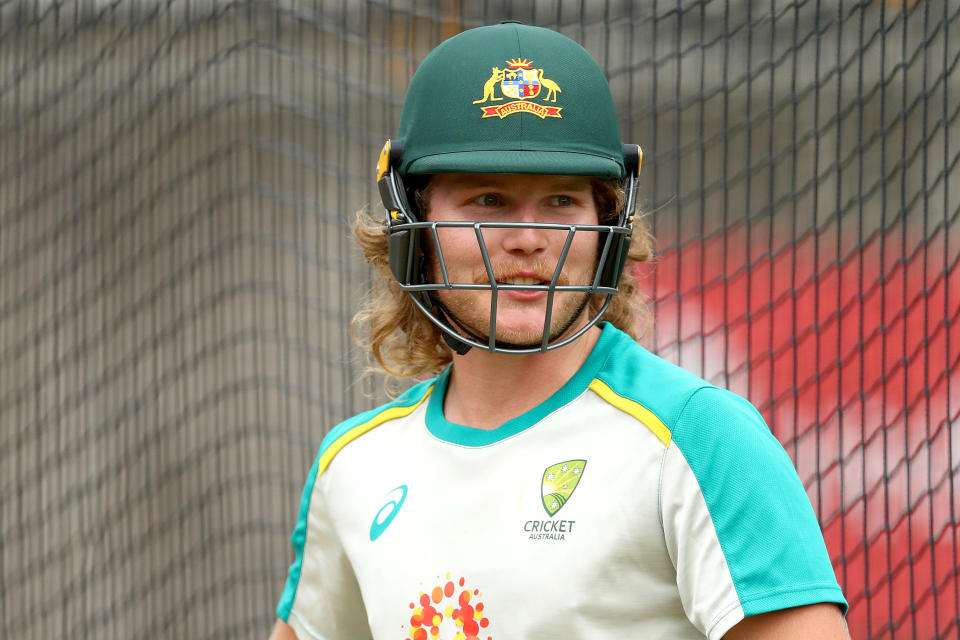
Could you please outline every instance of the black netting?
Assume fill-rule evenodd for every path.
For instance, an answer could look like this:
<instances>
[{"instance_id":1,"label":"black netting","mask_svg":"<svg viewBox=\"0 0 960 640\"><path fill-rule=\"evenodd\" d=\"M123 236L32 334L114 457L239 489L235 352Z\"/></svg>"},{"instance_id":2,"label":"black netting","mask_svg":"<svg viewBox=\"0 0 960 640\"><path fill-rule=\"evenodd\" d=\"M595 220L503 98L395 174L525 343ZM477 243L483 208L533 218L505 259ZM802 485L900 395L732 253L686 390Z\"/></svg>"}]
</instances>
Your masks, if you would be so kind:
<instances>
[{"instance_id":1,"label":"black netting","mask_svg":"<svg viewBox=\"0 0 960 640\"><path fill-rule=\"evenodd\" d=\"M462 29L510 18L558 29L585 45L607 71L621 116L622 138L644 146L643 201L657 236L659 259L642 281L655 304L657 327L645 341L663 356L752 399L793 458L823 526L829 551L851 606L848 619L854 638L958 637L958 468L960 464L960 198L960 4L955 0L696 1L298 2L0 0L0 615L4 637L266 637L283 584L301 486L323 434L338 421L380 401L381 381L365 377L346 324L369 279L347 235L352 210L374 201L373 165L383 139L395 133L404 87L420 59L438 42Z\"/></svg>"}]
</instances>

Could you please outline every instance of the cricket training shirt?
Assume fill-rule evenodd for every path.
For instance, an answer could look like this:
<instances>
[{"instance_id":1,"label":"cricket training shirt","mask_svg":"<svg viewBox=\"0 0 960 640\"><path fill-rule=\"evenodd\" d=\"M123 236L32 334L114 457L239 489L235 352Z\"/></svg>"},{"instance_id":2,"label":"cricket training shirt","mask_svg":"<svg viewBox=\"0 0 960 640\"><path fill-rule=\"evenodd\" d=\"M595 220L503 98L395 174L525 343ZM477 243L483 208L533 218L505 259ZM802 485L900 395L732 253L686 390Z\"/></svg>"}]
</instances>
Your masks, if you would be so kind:
<instances>
[{"instance_id":1,"label":"cricket training shirt","mask_svg":"<svg viewBox=\"0 0 960 640\"><path fill-rule=\"evenodd\" d=\"M411 388L397 400L342 423L326 436L308 476L292 541L296 555L277 612L302 638L401 640L524 640L528 639L719 638L745 616L818 602L846 603L838 585L810 502L788 456L748 401L712 385L646 351L610 324L604 324L601 337L582 368L545 403L491 431L449 423L442 412L449 371Z\"/></svg>"}]
</instances>

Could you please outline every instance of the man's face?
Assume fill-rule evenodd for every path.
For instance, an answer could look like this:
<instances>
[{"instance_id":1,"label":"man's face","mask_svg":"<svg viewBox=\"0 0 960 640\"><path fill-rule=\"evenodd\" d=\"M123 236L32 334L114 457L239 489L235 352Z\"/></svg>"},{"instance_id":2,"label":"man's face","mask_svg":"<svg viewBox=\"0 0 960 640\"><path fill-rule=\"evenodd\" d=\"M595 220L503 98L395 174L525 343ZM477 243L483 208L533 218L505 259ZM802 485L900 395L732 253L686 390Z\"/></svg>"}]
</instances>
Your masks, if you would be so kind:
<instances>
[{"instance_id":1,"label":"man's face","mask_svg":"<svg viewBox=\"0 0 960 640\"><path fill-rule=\"evenodd\" d=\"M590 178L578 176L508 175L489 174L440 174L432 177L428 193L428 221L549 223L598 225L598 214L592 191ZM549 285L570 232L566 231L524 228L484 228L483 237L497 283ZM546 291L500 290L498 295L496 340L515 345L539 345L542 337L548 295ZM451 283L490 284L474 228L440 228L437 233ZM487 337L489 331L491 293L487 291L447 291L434 293L449 311L474 334ZM598 232L578 231L574 236L557 285L590 285L595 277L599 243ZM572 327L579 327L585 319L582 313L589 294L582 292L555 293L550 330L552 339ZM434 282L443 282L437 251L430 250L428 261L428 277Z\"/></svg>"}]
</instances>

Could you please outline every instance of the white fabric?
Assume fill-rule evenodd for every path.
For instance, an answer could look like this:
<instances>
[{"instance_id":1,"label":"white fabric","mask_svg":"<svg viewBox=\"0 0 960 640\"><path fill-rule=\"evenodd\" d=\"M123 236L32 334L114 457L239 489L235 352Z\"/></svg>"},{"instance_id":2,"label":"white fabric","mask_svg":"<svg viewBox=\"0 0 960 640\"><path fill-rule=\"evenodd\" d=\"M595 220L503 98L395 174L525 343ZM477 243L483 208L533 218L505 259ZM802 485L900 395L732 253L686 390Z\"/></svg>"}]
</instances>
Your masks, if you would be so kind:
<instances>
[{"instance_id":1,"label":"white fabric","mask_svg":"<svg viewBox=\"0 0 960 640\"><path fill-rule=\"evenodd\" d=\"M665 455L662 476L661 509L667 550L677 571L677 581L685 612L698 628L704 629L711 640L717 640L744 617L724 554L716 535L712 519L696 478L685 458L677 446L670 446Z\"/></svg>"},{"instance_id":2,"label":"white fabric","mask_svg":"<svg viewBox=\"0 0 960 640\"><path fill-rule=\"evenodd\" d=\"M297 634L299 640L319 640L360 639L371 638L365 612L353 569L343 550L338 533L326 507L328 502L324 497L330 477L325 474L318 479L314 486L308 515L307 540L305 547L301 574L291 615L287 621ZM339 594L334 599L330 594Z\"/></svg>"},{"instance_id":3,"label":"white fabric","mask_svg":"<svg viewBox=\"0 0 960 640\"><path fill-rule=\"evenodd\" d=\"M313 502L326 504L361 589L374 639L392 640L411 636L411 614L420 607L419 596L452 581L456 586L454 598L442 598L440 605L457 607L461 576L467 589L480 591L471 602L482 601L488 625L477 637L502 639L607 638L702 638L705 631L695 628L685 614L660 522L657 493L664 445L635 419L588 392L518 435L484 447L459 446L433 437L424 426L425 403L408 417L391 421L354 440L338 454L320 480ZM322 612L336 607L322 606L320 594L331 587L322 558L329 548L311 548L327 525L321 508L311 508L304 566L293 611L318 629L326 628ZM540 499L544 469L556 463L576 459L586 460L583 477L568 501L551 519ZM370 524L393 490L402 484L408 487L406 499L392 522L375 542L370 540ZM439 638L452 639L460 629L446 614L439 627ZM350 598L333 591L327 597L341 603ZM545 522L558 531L535 532ZM356 637L329 632L331 639Z\"/></svg>"},{"instance_id":4,"label":"white fabric","mask_svg":"<svg viewBox=\"0 0 960 640\"><path fill-rule=\"evenodd\" d=\"M446 374L413 388L391 405L358 416L334 429L324 441L317 465L319 476L304 502L293 540L297 554L277 614L326 639L427 640L528 640L564 638L576 640L719 638L745 616L824 601L844 604L813 510L788 457L750 404L650 354L609 324L582 368L545 403L490 432L447 423L442 412Z\"/></svg>"}]
</instances>

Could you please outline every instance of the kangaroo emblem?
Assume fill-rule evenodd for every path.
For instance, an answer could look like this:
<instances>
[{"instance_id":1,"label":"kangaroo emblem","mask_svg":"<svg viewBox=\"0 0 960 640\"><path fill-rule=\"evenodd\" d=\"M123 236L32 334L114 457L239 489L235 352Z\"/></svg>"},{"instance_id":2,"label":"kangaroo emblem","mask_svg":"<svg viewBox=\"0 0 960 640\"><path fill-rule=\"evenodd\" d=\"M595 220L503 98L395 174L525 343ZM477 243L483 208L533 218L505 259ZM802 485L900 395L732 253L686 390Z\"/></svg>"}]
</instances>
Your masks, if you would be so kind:
<instances>
[{"instance_id":1,"label":"kangaroo emblem","mask_svg":"<svg viewBox=\"0 0 960 640\"><path fill-rule=\"evenodd\" d=\"M542 120L550 118L562 118L561 112L565 107L552 104L557 102L558 94L562 92L559 83L549 78L544 78L544 69L535 67L533 60L516 57L506 60L506 67L494 66L490 68L491 74L483 85L483 98L473 101L474 104L493 102L503 102L480 107L480 118L505 118L515 114L530 114ZM499 92L496 90L499 82Z\"/></svg>"},{"instance_id":2,"label":"kangaroo emblem","mask_svg":"<svg viewBox=\"0 0 960 640\"><path fill-rule=\"evenodd\" d=\"M537 70L539 83L548 90L547 94L544 98L544 101L556 102L556 94L562 91L558 85L552 80L543 77L543 69L541 68Z\"/></svg>"},{"instance_id":3,"label":"kangaroo emblem","mask_svg":"<svg viewBox=\"0 0 960 640\"><path fill-rule=\"evenodd\" d=\"M488 101L499 101L504 99L501 97L494 97L494 91L497 83L504 79L504 72L505 71L495 66L491 68L491 77L485 82L483 90L484 94L482 99L473 101L473 104L479 104Z\"/></svg>"}]
</instances>

